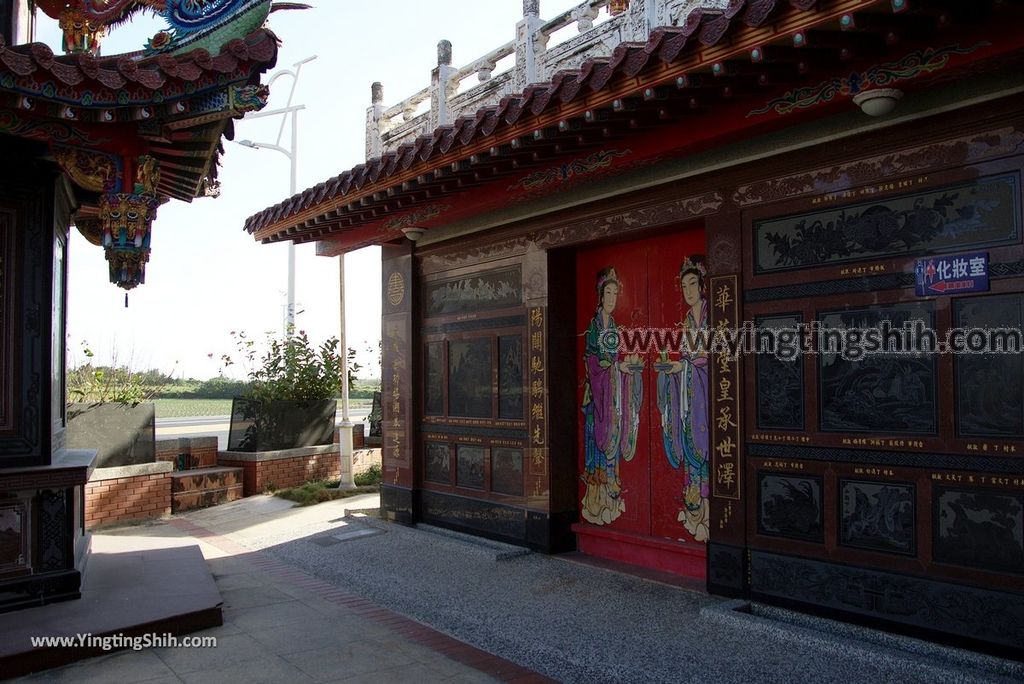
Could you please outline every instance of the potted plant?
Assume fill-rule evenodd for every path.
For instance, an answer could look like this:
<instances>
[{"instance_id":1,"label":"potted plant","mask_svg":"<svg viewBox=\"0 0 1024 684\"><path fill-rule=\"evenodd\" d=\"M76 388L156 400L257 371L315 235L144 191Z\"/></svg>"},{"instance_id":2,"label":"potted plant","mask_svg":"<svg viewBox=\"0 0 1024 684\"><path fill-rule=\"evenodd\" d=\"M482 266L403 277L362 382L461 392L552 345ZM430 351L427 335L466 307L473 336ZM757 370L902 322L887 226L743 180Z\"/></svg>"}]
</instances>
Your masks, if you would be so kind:
<instances>
[{"instance_id":1,"label":"potted plant","mask_svg":"<svg viewBox=\"0 0 1024 684\"><path fill-rule=\"evenodd\" d=\"M276 450L333 443L336 409L336 398L340 392L343 363L337 338L331 338L318 347L313 346L303 330L282 340L270 337L264 354L259 356L254 343L244 333L231 333L248 368L249 389L244 395L233 400L228 450L251 452ZM233 360L228 356L223 356L225 366L233 365Z\"/></svg>"},{"instance_id":2,"label":"potted plant","mask_svg":"<svg viewBox=\"0 0 1024 684\"><path fill-rule=\"evenodd\" d=\"M66 447L74 449L96 449L98 453L96 467L103 468L155 462L155 405L150 401L169 378L155 371L139 373L126 366L118 365L115 357L109 366L97 366L93 364L94 354L85 342L81 351L86 358L85 363L66 372L66 385L69 402L67 408Z\"/></svg>"}]
</instances>

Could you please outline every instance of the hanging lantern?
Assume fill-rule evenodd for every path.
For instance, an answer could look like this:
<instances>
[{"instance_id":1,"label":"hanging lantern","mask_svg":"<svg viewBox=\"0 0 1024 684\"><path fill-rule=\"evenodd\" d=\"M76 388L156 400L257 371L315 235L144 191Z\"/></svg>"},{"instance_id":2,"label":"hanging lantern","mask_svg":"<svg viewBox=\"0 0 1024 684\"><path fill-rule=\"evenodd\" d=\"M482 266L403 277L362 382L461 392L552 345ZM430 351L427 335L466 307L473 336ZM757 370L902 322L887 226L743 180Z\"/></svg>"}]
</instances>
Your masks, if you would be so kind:
<instances>
[{"instance_id":1,"label":"hanging lantern","mask_svg":"<svg viewBox=\"0 0 1024 684\"><path fill-rule=\"evenodd\" d=\"M145 281L145 264L149 261L151 229L160 202L158 196L149 192L136 193L105 193L100 200L100 217L102 224L102 241L109 267L110 281L128 291Z\"/></svg>"},{"instance_id":2,"label":"hanging lantern","mask_svg":"<svg viewBox=\"0 0 1024 684\"><path fill-rule=\"evenodd\" d=\"M95 20L91 19L80 9L68 7L61 12L58 21L59 27L63 32L62 48L66 54L82 54L99 55L100 43L105 31L104 25Z\"/></svg>"}]
</instances>

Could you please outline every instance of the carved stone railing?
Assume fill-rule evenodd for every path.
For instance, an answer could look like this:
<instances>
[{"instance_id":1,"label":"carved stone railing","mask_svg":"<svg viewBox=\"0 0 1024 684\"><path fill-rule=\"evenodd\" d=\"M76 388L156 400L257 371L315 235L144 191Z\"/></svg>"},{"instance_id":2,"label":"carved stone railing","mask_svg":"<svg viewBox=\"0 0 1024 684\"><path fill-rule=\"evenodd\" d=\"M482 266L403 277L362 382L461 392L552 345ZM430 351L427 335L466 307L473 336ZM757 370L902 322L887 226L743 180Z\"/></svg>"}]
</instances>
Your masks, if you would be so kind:
<instances>
[{"instance_id":1,"label":"carved stone railing","mask_svg":"<svg viewBox=\"0 0 1024 684\"><path fill-rule=\"evenodd\" d=\"M539 0L523 0L524 16L516 25L516 39L458 68L451 67L452 47L445 39L438 44L438 62L432 72L431 85L395 105L385 108L383 104L383 89L380 83L373 83L371 107L367 111L366 138L366 157L370 160L434 130L437 126L449 124L460 116L474 113L483 107L495 105L506 95L524 90L529 84L546 82L558 71L578 68L586 59L610 56L615 46L622 42L645 42L655 27L681 25L695 8L724 9L729 0L587 0L547 21L539 17ZM547 49L551 35L575 23L579 35ZM494 75L500 61L514 55L515 61L509 69ZM475 74L480 82L460 92L463 81ZM419 111L429 100L429 110Z\"/></svg>"}]
</instances>

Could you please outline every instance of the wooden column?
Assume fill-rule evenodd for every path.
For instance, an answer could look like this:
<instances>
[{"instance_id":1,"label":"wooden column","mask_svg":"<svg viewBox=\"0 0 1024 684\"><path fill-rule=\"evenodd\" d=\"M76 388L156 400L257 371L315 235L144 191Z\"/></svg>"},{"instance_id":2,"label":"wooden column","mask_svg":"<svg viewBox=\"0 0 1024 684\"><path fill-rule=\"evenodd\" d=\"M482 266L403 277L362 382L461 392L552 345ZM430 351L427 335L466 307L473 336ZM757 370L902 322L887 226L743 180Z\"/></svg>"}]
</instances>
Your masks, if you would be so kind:
<instances>
[{"instance_id":1,"label":"wooden column","mask_svg":"<svg viewBox=\"0 0 1024 684\"><path fill-rule=\"evenodd\" d=\"M742 489L744 463L743 400L747 389L744 382L742 358L730 356L727 352L715 351L710 358L709 416L710 430L710 519L711 525L707 559L708 566L707 579L709 592L741 597L746 592L748 557L746 549L745 506L750 505L750 493ZM709 266L708 292L711 328L718 333L737 330L743 323L740 212L725 212L706 219Z\"/></svg>"},{"instance_id":2,"label":"wooden column","mask_svg":"<svg viewBox=\"0 0 1024 684\"><path fill-rule=\"evenodd\" d=\"M414 522L413 482L414 478L413 440L415 419L413 398L415 393L413 322L416 292L413 267L413 243L404 239L398 243L387 244L382 247L382 463L381 507L382 513L388 520L410 524Z\"/></svg>"}]
</instances>

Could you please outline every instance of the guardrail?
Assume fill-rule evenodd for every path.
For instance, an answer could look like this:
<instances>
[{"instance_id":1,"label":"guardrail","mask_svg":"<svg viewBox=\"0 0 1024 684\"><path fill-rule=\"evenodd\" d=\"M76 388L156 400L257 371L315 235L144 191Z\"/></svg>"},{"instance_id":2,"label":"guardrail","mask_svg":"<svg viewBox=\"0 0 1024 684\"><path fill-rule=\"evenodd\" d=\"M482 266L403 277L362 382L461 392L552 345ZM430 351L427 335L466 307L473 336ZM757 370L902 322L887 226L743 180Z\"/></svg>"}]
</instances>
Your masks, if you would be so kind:
<instances>
[{"instance_id":1,"label":"guardrail","mask_svg":"<svg viewBox=\"0 0 1024 684\"><path fill-rule=\"evenodd\" d=\"M524 90L529 84L546 82L558 71L578 68L586 59L610 56L613 49L622 42L645 42L656 27L681 25L694 8L724 9L729 0L588 0L548 20L539 17L540 0L523 0L523 17L516 25L516 38L458 68L452 67L452 44L445 39L439 42L437 64L432 72L430 85L392 106L384 107L382 83L374 83L371 89L371 102L366 121L366 159L377 157L455 120L460 116L473 113L484 107L496 105L504 96ZM552 36L575 23L577 35L547 48ZM500 62L514 56L511 66L495 75ZM479 83L462 90L464 82L475 74Z\"/></svg>"}]
</instances>

